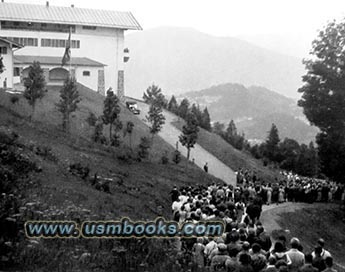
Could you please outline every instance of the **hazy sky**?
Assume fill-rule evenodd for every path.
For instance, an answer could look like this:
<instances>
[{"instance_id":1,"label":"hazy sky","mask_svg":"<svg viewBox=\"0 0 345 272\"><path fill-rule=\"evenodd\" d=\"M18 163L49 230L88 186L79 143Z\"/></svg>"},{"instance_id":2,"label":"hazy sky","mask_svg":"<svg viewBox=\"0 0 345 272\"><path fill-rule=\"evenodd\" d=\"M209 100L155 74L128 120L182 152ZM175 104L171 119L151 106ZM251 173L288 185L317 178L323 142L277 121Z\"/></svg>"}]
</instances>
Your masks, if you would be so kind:
<instances>
[{"instance_id":1,"label":"hazy sky","mask_svg":"<svg viewBox=\"0 0 345 272\"><path fill-rule=\"evenodd\" d=\"M306 47L310 45L310 40L316 37L317 30L326 24L327 21L336 18L343 18L345 15L345 0L339 0L246 0L154 0L50 0L50 5L67 6L73 4L77 7L131 11L137 19L144 29L161 26L170 26L191 27L203 32L220 36L238 36L253 37L264 34L277 35L281 37L292 35L297 47L299 46ZM20 2L40 4L45 4L45 0L4 0L7 2ZM284 47L284 39L274 46L279 47ZM262 45L267 46L261 37L259 41ZM293 45L290 45L292 52L293 54Z\"/></svg>"}]
</instances>

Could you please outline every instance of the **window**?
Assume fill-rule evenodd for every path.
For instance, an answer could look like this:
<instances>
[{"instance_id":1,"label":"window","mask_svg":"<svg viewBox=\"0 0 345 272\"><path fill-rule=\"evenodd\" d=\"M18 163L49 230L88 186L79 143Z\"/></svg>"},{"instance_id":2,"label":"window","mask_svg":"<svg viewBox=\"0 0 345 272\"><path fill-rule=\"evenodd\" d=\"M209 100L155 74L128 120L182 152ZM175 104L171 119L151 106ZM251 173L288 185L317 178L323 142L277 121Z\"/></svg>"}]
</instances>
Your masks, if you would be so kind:
<instances>
[{"instance_id":1,"label":"window","mask_svg":"<svg viewBox=\"0 0 345 272\"><path fill-rule=\"evenodd\" d=\"M66 40L56 39L41 39L41 46L44 47L62 47L62 48L66 46ZM78 40L72 40L71 43L71 48L80 48L80 41Z\"/></svg>"},{"instance_id":2,"label":"window","mask_svg":"<svg viewBox=\"0 0 345 272\"><path fill-rule=\"evenodd\" d=\"M60 24L38 23L30 22L21 22L15 21L17 22L9 21L1 21L1 28L4 29L16 29L34 31L42 31L59 32L63 32L68 33L71 27L72 32L75 33L75 27L74 25Z\"/></svg>"},{"instance_id":3,"label":"window","mask_svg":"<svg viewBox=\"0 0 345 272\"><path fill-rule=\"evenodd\" d=\"M96 26L82 26L83 29L92 30L96 30Z\"/></svg>"},{"instance_id":4,"label":"window","mask_svg":"<svg viewBox=\"0 0 345 272\"><path fill-rule=\"evenodd\" d=\"M83 71L83 76L90 76L90 71Z\"/></svg>"},{"instance_id":5,"label":"window","mask_svg":"<svg viewBox=\"0 0 345 272\"><path fill-rule=\"evenodd\" d=\"M7 47L0 47L0 54L3 55L7 54Z\"/></svg>"},{"instance_id":6,"label":"window","mask_svg":"<svg viewBox=\"0 0 345 272\"><path fill-rule=\"evenodd\" d=\"M38 39L36 38L20 37L4 37L7 39L17 43L21 44L25 46L29 46L36 47L38 46Z\"/></svg>"},{"instance_id":7,"label":"window","mask_svg":"<svg viewBox=\"0 0 345 272\"><path fill-rule=\"evenodd\" d=\"M13 70L13 76L20 76L20 68L18 67L14 67Z\"/></svg>"}]
</instances>

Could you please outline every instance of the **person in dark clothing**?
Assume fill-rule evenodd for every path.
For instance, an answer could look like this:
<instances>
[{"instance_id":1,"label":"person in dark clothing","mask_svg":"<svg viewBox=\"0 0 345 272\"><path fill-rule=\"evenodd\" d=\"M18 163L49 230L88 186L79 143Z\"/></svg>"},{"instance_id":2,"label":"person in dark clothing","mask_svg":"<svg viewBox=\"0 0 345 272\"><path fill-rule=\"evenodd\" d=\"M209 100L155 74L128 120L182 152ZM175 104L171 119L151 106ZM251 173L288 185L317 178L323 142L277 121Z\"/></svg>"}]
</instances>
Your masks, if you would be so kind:
<instances>
[{"instance_id":1,"label":"person in dark clothing","mask_svg":"<svg viewBox=\"0 0 345 272\"><path fill-rule=\"evenodd\" d=\"M173 202L177 200L179 196L179 192L176 186L175 185L173 189L170 193L172 201Z\"/></svg>"},{"instance_id":2,"label":"person in dark clothing","mask_svg":"<svg viewBox=\"0 0 345 272\"><path fill-rule=\"evenodd\" d=\"M206 162L204 166L204 170L207 174L208 172L208 163Z\"/></svg>"}]
</instances>

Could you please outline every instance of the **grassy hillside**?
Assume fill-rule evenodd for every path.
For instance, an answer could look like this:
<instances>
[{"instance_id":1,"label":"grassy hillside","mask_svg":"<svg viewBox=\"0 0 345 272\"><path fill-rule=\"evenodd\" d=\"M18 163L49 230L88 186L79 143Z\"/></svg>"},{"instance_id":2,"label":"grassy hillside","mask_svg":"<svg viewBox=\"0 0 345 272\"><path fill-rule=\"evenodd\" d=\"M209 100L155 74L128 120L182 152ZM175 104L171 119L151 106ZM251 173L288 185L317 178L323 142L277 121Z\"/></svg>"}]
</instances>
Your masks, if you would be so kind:
<instances>
[{"instance_id":1,"label":"grassy hillside","mask_svg":"<svg viewBox=\"0 0 345 272\"><path fill-rule=\"evenodd\" d=\"M340 271L344 271L345 261L344 253L345 239L345 222L340 219L343 218L344 214L338 207L331 205L321 205L313 204L313 207L308 207L289 212L283 212L279 214L277 221L282 230L288 230L289 238L292 236L300 238L306 253L313 251L317 241L321 236L326 242L325 246L333 255L333 256L338 263L344 267L335 267ZM280 233L278 230L276 234Z\"/></svg>"},{"instance_id":2,"label":"grassy hillside","mask_svg":"<svg viewBox=\"0 0 345 272\"><path fill-rule=\"evenodd\" d=\"M235 171L240 168L244 168L255 171L262 180L268 182L274 182L275 178L279 176L278 170L263 166L263 162L254 158L248 153L236 149L229 144L218 135L205 130L200 128L198 135L197 143L203 147L206 150L212 154L225 164ZM173 123L177 128L181 130L184 123L184 121L180 119L182 121L177 121Z\"/></svg>"},{"instance_id":3,"label":"grassy hillside","mask_svg":"<svg viewBox=\"0 0 345 272\"><path fill-rule=\"evenodd\" d=\"M33 241L25 238L23 231L23 223L28 220L74 220L78 222L88 220L115 220L125 216L134 220L143 219L153 219L160 215L170 219L171 211L170 191L173 185L181 186L220 181L184 160L178 166L170 162L166 165L161 164L160 159L164 152L168 152L169 158L173 149L159 137L155 138L150 158L145 161L122 161L118 156L129 151L126 146L127 138L121 138L123 145L119 148L111 148L94 143L90 141L91 130L84 120L91 111L98 115L102 112L103 97L80 86L79 90L82 98L79 111L73 117L71 135L65 134L60 128L60 117L54 105L58 100L58 88L50 89L44 98L37 105L37 111L32 122L28 122L27 117L30 110L23 97L19 96L19 104L11 104L9 94L0 91L0 173L1 185L1 193L7 193L0 196L0 222L4 230L0 235L0 270L51 271L138 271L143 262L155 271L173 271L167 250L161 248L170 249L172 241L143 240L63 239L41 239ZM137 117L122 107L121 118L122 122L131 121L135 124L133 135L133 147L139 143L140 137L148 135L148 128ZM74 164L79 164L84 167L89 167L90 173L84 180L79 173L69 169ZM108 180L108 193L98 184ZM95 173L97 177L97 183L93 184ZM18 140L13 134L18 135Z\"/></svg>"},{"instance_id":4,"label":"grassy hillside","mask_svg":"<svg viewBox=\"0 0 345 272\"><path fill-rule=\"evenodd\" d=\"M191 184L197 181L211 182L216 179L202 171L198 168L184 161L177 165L171 163L164 165L160 164L160 159L164 152L168 152L169 158L173 151L172 147L159 137L155 137L149 160L142 162L134 162L127 164L117 159L118 155L127 151L128 137L122 137L122 147L112 149L93 143L89 140L92 130L87 124L85 120L90 112L100 115L102 111L104 97L93 92L80 85L79 90L82 99L79 109L72 118L71 135L66 135L56 124L61 124L61 118L54 105L58 100L59 94L57 88L51 88L43 99L37 105L33 123L28 123L23 116L27 116L30 110L24 98L20 97L19 103L14 105L10 101L10 95L2 92L0 96L1 105L0 112L0 125L7 127L18 133L23 140L27 143L51 147L53 153L58 159L58 163L46 163L47 171L43 171L38 178L46 181L47 190L54 190L54 196L51 200L55 205L67 199L78 199L78 203L97 209L103 205L113 206L111 212L113 216L125 215L138 218L151 217L155 215L153 209L160 205L164 208L164 216L170 215L170 209L168 199L168 194L173 185ZM128 177L124 177L124 184L114 190L114 196L105 195L105 198L101 197L102 193L94 190L68 173L67 168L69 164L78 162L84 165L88 165L91 170L91 174L96 174L107 177L117 173L128 173ZM132 139L133 147L137 146L141 137L149 135L147 126L123 106L120 119L124 122L131 121L135 124ZM48 194L44 194L40 197L46 198ZM42 199L45 203L48 199ZM154 203L153 207L148 207Z\"/></svg>"}]
</instances>

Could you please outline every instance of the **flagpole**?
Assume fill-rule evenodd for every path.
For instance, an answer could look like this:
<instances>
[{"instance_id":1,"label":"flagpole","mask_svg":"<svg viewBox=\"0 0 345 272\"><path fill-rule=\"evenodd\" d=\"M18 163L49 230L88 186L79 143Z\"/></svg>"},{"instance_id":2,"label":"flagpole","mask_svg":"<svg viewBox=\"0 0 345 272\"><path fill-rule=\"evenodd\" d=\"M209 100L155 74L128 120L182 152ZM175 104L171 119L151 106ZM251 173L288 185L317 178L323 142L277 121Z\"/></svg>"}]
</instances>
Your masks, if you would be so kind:
<instances>
[{"instance_id":1,"label":"flagpole","mask_svg":"<svg viewBox=\"0 0 345 272\"><path fill-rule=\"evenodd\" d=\"M71 71L72 60L71 49L72 45L71 47L72 44L71 39L71 35L72 29L71 31L71 26L70 26L69 30L69 34L70 42L69 40L70 44L70 50L69 48L70 52L70 59L69 70L70 78L72 78Z\"/></svg>"}]
</instances>

